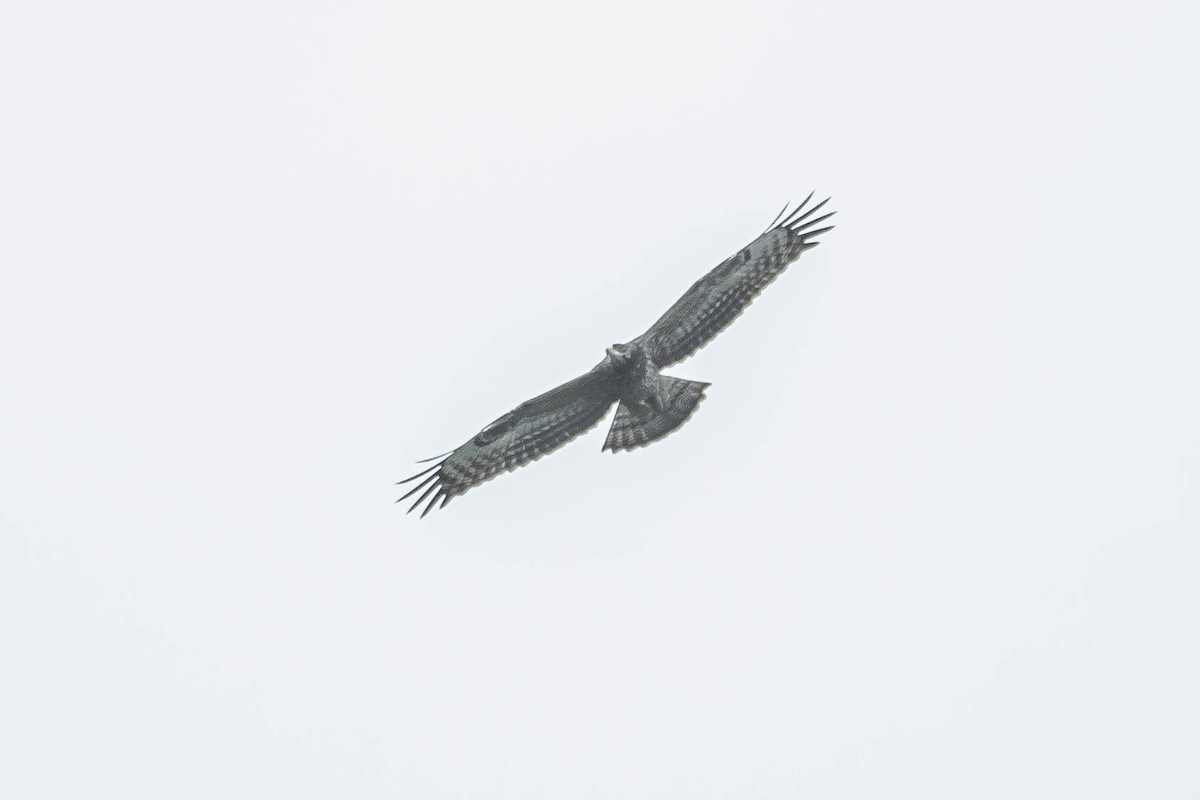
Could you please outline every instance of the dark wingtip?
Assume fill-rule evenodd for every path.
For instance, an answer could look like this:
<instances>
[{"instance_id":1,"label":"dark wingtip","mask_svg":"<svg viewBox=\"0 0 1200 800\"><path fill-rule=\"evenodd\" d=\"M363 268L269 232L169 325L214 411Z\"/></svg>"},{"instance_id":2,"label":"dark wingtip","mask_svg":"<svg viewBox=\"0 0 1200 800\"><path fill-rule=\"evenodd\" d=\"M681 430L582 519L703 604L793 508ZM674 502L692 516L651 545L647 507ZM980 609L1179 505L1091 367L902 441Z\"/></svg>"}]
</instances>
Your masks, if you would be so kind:
<instances>
[{"instance_id":1,"label":"dark wingtip","mask_svg":"<svg viewBox=\"0 0 1200 800\"><path fill-rule=\"evenodd\" d=\"M772 229L779 221L787 211L790 204L790 200L777 215L767 227L764 231L764 233Z\"/></svg>"},{"instance_id":2,"label":"dark wingtip","mask_svg":"<svg viewBox=\"0 0 1200 800\"><path fill-rule=\"evenodd\" d=\"M437 469L442 465L439 463L423 470L410 477L397 482L395 485L400 485L407 483L432 471Z\"/></svg>"},{"instance_id":3,"label":"dark wingtip","mask_svg":"<svg viewBox=\"0 0 1200 800\"><path fill-rule=\"evenodd\" d=\"M439 500L441 500L444 494L444 490L440 490L437 494L435 494L423 511L420 516L421 520L425 517Z\"/></svg>"},{"instance_id":4,"label":"dark wingtip","mask_svg":"<svg viewBox=\"0 0 1200 800\"><path fill-rule=\"evenodd\" d=\"M784 225L795 231L800 223L809 218L827 204L832 198L828 197L807 210L804 214L797 217L794 214Z\"/></svg>"},{"instance_id":5,"label":"dark wingtip","mask_svg":"<svg viewBox=\"0 0 1200 800\"><path fill-rule=\"evenodd\" d=\"M416 461L415 463L427 463L444 457L449 455L455 452L452 450L445 453L428 458Z\"/></svg>"},{"instance_id":6,"label":"dark wingtip","mask_svg":"<svg viewBox=\"0 0 1200 800\"><path fill-rule=\"evenodd\" d=\"M429 495L439 488L439 484L433 482L425 491L413 504L406 513L412 513L413 510L423 502L424 502Z\"/></svg>"},{"instance_id":7,"label":"dark wingtip","mask_svg":"<svg viewBox=\"0 0 1200 800\"><path fill-rule=\"evenodd\" d=\"M806 229L818 224L828 219L836 214L836 210L807 221L800 225L794 226L790 229L797 234L802 234Z\"/></svg>"},{"instance_id":8,"label":"dark wingtip","mask_svg":"<svg viewBox=\"0 0 1200 800\"><path fill-rule=\"evenodd\" d=\"M399 498L396 502L404 500L424 488L431 483L437 486L437 481L440 475L435 473L435 474L429 476L420 483L413 487L405 494Z\"/></svg>"},{"instance_id":9,"label":"dark wingtip","mask_svg":"<svg viewBox=\"0 0 1200 800\"><path fill-rule=\"evenodd\" d=\"M813 191L797 206L779 226L780 227L786 227L791 224L798 213L805 208L806 204L811 200L816 191Z\"/></svg>"}]
</instances>

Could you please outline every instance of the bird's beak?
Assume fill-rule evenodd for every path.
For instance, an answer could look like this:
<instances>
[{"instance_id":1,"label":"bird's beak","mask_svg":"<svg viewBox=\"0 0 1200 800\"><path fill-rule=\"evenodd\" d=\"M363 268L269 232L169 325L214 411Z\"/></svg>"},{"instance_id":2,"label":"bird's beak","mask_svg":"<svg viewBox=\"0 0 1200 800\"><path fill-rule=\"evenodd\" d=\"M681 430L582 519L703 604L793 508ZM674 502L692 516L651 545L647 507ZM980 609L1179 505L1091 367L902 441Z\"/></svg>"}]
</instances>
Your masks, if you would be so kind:
<instances>
[{"instance_id":1,"label":"bird's beak","mask_svg":"<svg viewBox=\"0 0 1200 800\"><path fill-rule=\"evenodd\" d=\"M619 354L614 347L610 346L606 348L606 352L610 358L618 358Z\"/></svg>"}]
</instances>

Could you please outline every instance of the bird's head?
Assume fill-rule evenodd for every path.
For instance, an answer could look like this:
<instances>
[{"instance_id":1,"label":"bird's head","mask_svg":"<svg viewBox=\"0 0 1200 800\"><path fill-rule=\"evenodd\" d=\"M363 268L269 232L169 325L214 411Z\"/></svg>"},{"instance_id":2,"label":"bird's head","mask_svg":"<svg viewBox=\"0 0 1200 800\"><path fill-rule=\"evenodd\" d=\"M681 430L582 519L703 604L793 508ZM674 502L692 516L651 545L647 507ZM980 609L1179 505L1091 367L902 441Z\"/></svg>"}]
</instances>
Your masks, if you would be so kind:
<instances>
[{"instance_id":1,"label":"bird's head","mask_svg":"<svg viewBox=\"0 0 1200 800\"><path fill-rule=\"evenodd\" d=\"M606 349L607 357L610 363L619 366L623 365L630 360L632 348L627 344L614 344Z\"/></svg>"}]
</instances>

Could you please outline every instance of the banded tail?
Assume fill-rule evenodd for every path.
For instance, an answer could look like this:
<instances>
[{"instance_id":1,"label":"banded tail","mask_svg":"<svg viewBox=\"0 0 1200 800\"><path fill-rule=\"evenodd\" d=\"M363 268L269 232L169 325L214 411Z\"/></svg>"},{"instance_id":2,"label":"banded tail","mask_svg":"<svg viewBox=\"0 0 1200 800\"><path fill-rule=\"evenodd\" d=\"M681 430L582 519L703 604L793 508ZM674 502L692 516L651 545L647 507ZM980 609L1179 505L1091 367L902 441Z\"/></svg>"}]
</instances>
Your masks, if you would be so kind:
<instances>
[{"instance_id":1,"label":"banded tail","mask_svg":"<svg viewBox=\"0 0 1200 800\"><path fill-rule=\"evenodd\" d=\"M631 406L621 402L602 450L609 450L615 453L624 450L631 450L654 442L666 436L684 424L692 415L704 397L704 390L712 384L663 376L659 376L663 406L658 410L649 407Z\"/></svg>"}]
</instances>

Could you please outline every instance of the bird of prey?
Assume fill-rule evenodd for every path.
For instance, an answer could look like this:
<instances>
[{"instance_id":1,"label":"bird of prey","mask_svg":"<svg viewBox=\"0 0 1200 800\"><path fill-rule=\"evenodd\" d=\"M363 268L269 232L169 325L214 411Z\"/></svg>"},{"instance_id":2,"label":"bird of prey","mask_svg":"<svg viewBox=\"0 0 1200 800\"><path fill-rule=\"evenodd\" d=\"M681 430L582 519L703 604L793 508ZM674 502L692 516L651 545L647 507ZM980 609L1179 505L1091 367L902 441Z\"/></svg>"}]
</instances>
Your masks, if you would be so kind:
<instances>
[{"instance_id":1,"label":"bird of prey","mask_svg":"<svg viewBox=\"0 0 1200 800\"><path fill-rule=\"evenodd\" d=\"M396 502L422 491L409 509L409 514L428 499L422 518L440 501L441 506L505 471L512 471L557 449L598 424L614 403L620 404L602 449L615 453L648 445L672 433L690 418L710 384L661 375L659 371L691 356L731 324L763 289L803 253L819 244L814 238L834 227L816 227L835 213L812 217L828 203L828 198L805 211L812 193L789 214L787 205L760 236L700 279L640 337L606 348L606 357L587 373L522 404L490 424L458 449L417 463L437 462L399 484L426 477Z\"/></svg>"}]
</instances>

